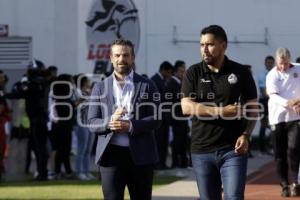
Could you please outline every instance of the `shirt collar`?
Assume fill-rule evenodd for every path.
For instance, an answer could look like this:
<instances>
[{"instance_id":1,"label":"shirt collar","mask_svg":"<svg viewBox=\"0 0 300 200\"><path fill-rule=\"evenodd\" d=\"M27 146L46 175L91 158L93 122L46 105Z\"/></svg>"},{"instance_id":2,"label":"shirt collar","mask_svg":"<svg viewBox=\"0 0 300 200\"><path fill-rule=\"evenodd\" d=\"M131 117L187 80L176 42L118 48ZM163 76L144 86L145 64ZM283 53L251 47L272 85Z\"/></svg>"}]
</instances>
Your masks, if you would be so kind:
<instances>
[{"instance_id":1,"label":"shirt collar","mask_svg":"<svg viewBox=\"0 0 300 200\"><path fill-rule=\"evenodd\" d=\"M283 71L278 70L277 66L275 66L276 70L280 72L281 73L289 73L287 72L295 66L293 63L290 63L290 64L289 68L285 71L281 72Z\"/></svg>"},{"instance_id":2,"label":"shirt collar","mask_svg":"<svg viewBox=\"0 0 300 200\"><path fill-rule=\"evenodd\" d=\"M219 72L217 73L219 73L225 70L226 68L227 70L228 64L227 66L228 61L228 57L225 55L224 57L224 61ZM204 61L201 62L204 64L202 64L204 72L205 73L215 73L211 71L208 66Z\"/></svg>"},{"instance_id":3,"label":"shirt collar","mask_svg":"<svg viewBox=\"0 0 300 200\"><path fill-rule=\"evenodd\" d=\"M159 72L157 74L159 75L162 80L164 80L164 79L163 75Z\"/></svg>"},{"instance_id":4,"label":"shirt collar","mask_svg":"<svg viewBox=\"0 0 300 200\"><path fill-rule=\"evenodd\" d=\"M176 76L172 76L173 79L179 84L181 84L181 80L177 77Z\"/></svg>"},{"instance_id":5,"label":"shirt collar","mask_svg":"<svg viewBox=\"0 0 300 200\"><path fill-rule=\"evenodd\" d=\"M129 82L133 82L133 75L134 73L132 69L131 72L126 76L125 77L125 83L129 81ZM113 74L113 80L114 82L118 82L114 73Z\"/></svg>"}]
</instances>

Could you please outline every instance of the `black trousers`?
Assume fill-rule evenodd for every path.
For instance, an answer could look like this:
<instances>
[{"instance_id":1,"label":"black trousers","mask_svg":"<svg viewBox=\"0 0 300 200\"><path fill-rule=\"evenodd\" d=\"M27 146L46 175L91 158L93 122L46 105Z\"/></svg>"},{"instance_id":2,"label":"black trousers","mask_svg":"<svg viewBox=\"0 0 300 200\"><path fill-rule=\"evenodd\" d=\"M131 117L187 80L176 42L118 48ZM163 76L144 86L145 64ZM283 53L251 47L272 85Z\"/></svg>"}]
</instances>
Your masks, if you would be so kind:
<instances>
[{"instance_id":1,"label":"black trousers","mask_svg":"<svg viewBox=\"0 0 300 200\"><path fill-rule=\"evenodd\" d=\"M35 117L37 118L32 118L30 119L31 133L33 137L34 145L36 147L37 157L37 168L39 175L40 178L45 179L47 178L47 165L48 159L47 140L47 131L48 133L47 126L47 119L43 117Z\"/></svg>"},{"instance_id":2,"label":"black trousers","mask_svg":"<svg viewBox=\"0 0 300 200\"><path fill-rule=\"evenodd\" d=\"M269 144L267 140L266 139L266 130L268 127L268 98L263 98L265 99L259 99L259 104L260 102L264 109L262 113L259 113L262 115L260 128L259 135L259 149L262 153L267 151L268 145Z\"/></svg>"},{"instance_id":3,"label":"black trousers","mask_svg":"<svg viewBox=\"0 0 300 200\"><path fill-rule=\"evenodd\" d=\"M281 123L277 124L274 126L272 126L273 140L274 154L277 167L277 172L282 184L288 184L288 170L290 165L292 181L297 183L298 177L299 166L300 156L300 121L291 121L293 122Z\"/></svg>"},{"instance_id":4,"label":"black trousers","mask_svg":"<svg viewBox=\"0 0 300 200\"><path fill-rule=\"evenodd\" d=\"M153 173L153 165L138 166L134 164L131 157L129 148L112 145L108 145L104 153L100 163L100 170L102 186L103 195L105 200L123 200L125 187L127 185L129 192L131 200L151 200L152 193Z\"/></svg>"},{"instance_id":5,"label":"black trousers","mask_svg":"<svg viewBox=\"0 0 300 200\"><path fill-rule=\"evenodd\" d=\"M58 122L53 124L53 128L52 133L54 137L53 142L54 140L54 145L56 150L55 157L55 173L59 174L60 172L61 174L61 167L63 164L65 168L65 172L70 175L73 171L71 167L70 160L71 147L72 139L72 124L67 122L65 123L60 121Z\"/></svg>"},{"instance_id":6,"label":"black trousers","mask_svg":"<svg viewBox=\"0 0 300 200\"><path fill-rule=\"evenodd\" d=\"M31 156L31 152L33 152L36 158L36 165L38 170L38 157L39 159L38 155L37 150L36 148L34 139L32 134L30 131L30 133L27 144L26 157L25 170L25 172L27 175L30 171L31 160L32 160Z\"/></svg>"},{"instance_id":7,"label":"black trousers","mask_svg":"<svg viewBox=\"0 0 300 200\"><path fill-rule=\"evenodd\" d=\"M172 125L173 134L172 151L172 167L180 167L184 168L188 166L188 156L187 158L188 152L187 154L188 146L188 136L189 128L187 123L182 123L178 122L178 125Z\"/></svg>"},{"instance_id":8,"label":"black trousers","mask_svg":"<svg viewBox=\"0 0 300 200\"><path fill-rule=\"evenodd\" d=\"M169 124L165 121L163 121L161 125L158 129L155 130L155 137L157 144L157 148L159 156L159 161L156 167L159 169L162 169L166 167L166 161L168 152L169 140Z\"/></svg>"}]
</instances>

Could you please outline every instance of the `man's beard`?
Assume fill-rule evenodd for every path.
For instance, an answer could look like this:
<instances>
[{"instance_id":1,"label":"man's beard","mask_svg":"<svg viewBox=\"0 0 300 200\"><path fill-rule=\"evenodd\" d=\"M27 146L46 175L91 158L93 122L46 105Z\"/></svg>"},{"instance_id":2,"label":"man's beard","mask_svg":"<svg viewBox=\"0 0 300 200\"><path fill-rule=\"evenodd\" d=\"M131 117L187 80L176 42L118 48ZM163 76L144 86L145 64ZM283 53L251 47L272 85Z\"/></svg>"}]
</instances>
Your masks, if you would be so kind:
<instances>
[{"instance_id":1,"label":"man's beard","mask_svg":"<svg viewBox=\"0 0 300 200\"><path fill-rule=\"evenodd\" d=\"M126 66L118 67L117 68L117 72L123 75L127 75L131 72L132 68L132 67L126 64Z\"/></svg>"},{"instance_id":2,"label":"man's beard","mask_svg":"<svg viewBox=\"0 0 300 200\"><path fill-rule=\"evenodd\" d=\"M216 63L216 60L212 57L211 57L204 59L203 57L202 60L208 65L212 65Z\"/></svg>"}]
</instances>

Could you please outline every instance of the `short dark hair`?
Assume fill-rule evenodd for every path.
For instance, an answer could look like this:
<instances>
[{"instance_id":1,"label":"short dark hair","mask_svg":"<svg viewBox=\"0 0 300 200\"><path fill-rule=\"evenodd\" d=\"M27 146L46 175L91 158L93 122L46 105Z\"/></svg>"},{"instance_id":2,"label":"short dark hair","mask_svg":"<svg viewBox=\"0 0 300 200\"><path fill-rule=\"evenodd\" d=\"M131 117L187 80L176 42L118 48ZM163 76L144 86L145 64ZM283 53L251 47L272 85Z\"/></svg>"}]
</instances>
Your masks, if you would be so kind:
<instances>
[{"instance_id":1,"label":"short dark hair","mask_svg":"<svg viewBox=\"0 0 300 200\"><path fill-rule=\"evenodd\" d=\"M32 59L29 63L27 67L30 68L45 69L45 64L41 61L42 60Z\"/></svg>"},{"instance_id":2,"label":"short dark hair","mask_svg":"<svg viewBox=\"0 0 300 200\"><path fill-rule=\"evenodd\" d=\"M47 70L52 71L58 71L58 68L56 66L52 65L48 67Z\"/></svg>"},{"instance_id":3,"label":"short dark hair","mask_svg":"<svg viewBox=\"0 0 300 200\"><path fill-rule=\"evenodd\" d=\"M201 35L209 34L213 34L215 38L223 41L227 43L228 42L226 33L225 31L221 26L217 25L210 25L210 26L203 28L201 32Z\"/></svg>"},{"instance_id":4,"label":"short dark hair","mask_svg":"<svg viewBox=\"0 0 300 200\"><path fill-rule=\"evenodd\" d=\"M296 59L296 63L300 63L300 57L297 57Z\"/></svg>"},{"instance_id":5,"label":"short dark hair","mask_svg":"<svg viewBox=\"0 0 300 200\"><path fill-rule=\"evenodd\" d=\"M265 62L268 60L273 60L274 61L275 60L273 56L269 55L265 57Z\"/></svg>"},{"instance_id":6,"label":"short dark hair","mask_svg":"<svg viewBox=\"0 0 300 200\"><path fill-rule=\"evenodd\" d=\"M161 63L160 66L159 71L166 70L173 70L173 67L171 63L167 61L165 61Z\"/></svg>"},{"instance_id":7,"label":"short dark hair","mask_svg":"<svg viewBox=\"0 0 300 200\"><path fill-rule=\"evenodd\" d=\"M185 62L181 60L177 60L175 63L174 68L175 73L178 69L180 67L186 64L185 63Z\"/></svg>"},{"instance_id":8,"label":"short dark hair","mask_svg":"<svg viewBox=\"0 0 300 200\"><path fill-rule=\"evenodd\" d=\"M129 40L124 39L120 38L112 42L110 49L111 52L113 46L116 45L127 46L131 48L131 51L133 56L135 55L134 51L134 47L133 43Z\"/></svg>"},{"instance_id":9,"label":"short dark hair","mask_svg":"<svg viewBox=\"0 0 300 200\"><path fill-rule=\"evenodd\" d=\"M9 80L8 77L4 72L4 71L0 69L0 74L3 74L4 76L4 81L6 84Z\"/></svg>"},{"instance_id":10,"label":"short dark hair","mask_svg":"<svg viewBox=\"0 0 300 200\"><path fill-rule=\"evenodd\" d=\"M74 76L73 77L76 87L80 89L84 86L84 84L90 80L88 78L85 74L81 73L79 74L78 74ZM80 81L79 79L80 77Z\"/></svg>"},{"instance_id":11,"label":"short dark hair","mask_svg":"<svg viewBox=\"0 0 300 200\"><path fill-rule=\"evenodd\" d=\"M62 96L67 95L71 93L71 89L69 85L64 83L57 83L56 85L55 83L52 89L53 89L53 94L56 96ZM73 78L72 75L68 74L60 74L56 79L56 81L65 81L71 83L72 83Z\"/></svg>"}]
</instances>

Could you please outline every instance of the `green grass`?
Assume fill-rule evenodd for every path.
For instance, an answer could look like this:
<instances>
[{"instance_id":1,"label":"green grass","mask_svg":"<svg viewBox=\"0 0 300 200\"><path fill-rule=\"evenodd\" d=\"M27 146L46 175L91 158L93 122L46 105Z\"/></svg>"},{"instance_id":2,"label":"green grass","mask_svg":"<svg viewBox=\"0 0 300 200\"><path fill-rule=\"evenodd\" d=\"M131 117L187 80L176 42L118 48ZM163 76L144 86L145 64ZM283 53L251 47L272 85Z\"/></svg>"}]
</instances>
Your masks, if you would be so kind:
<instances>
[{"instance_id":1,"label":"green grass","mask_svg":"<svg viewBox=\"0 0 300 200\"><path fill-rule=\"evenodd\" d=\"M99 181L92 181L58 180L60 181L55 180L57 181L37 182L33 181L13 182L2 183L0 186L0 199L11 200L74 200L96 200L103 199L101 188ZM160 176L154 178L154 183L153 187L156 188L161 186L175 181L179 179L178 177L168 176ZM128 191L126 192L125 199L129 199Z\"/></svg>"}]
</instances>

